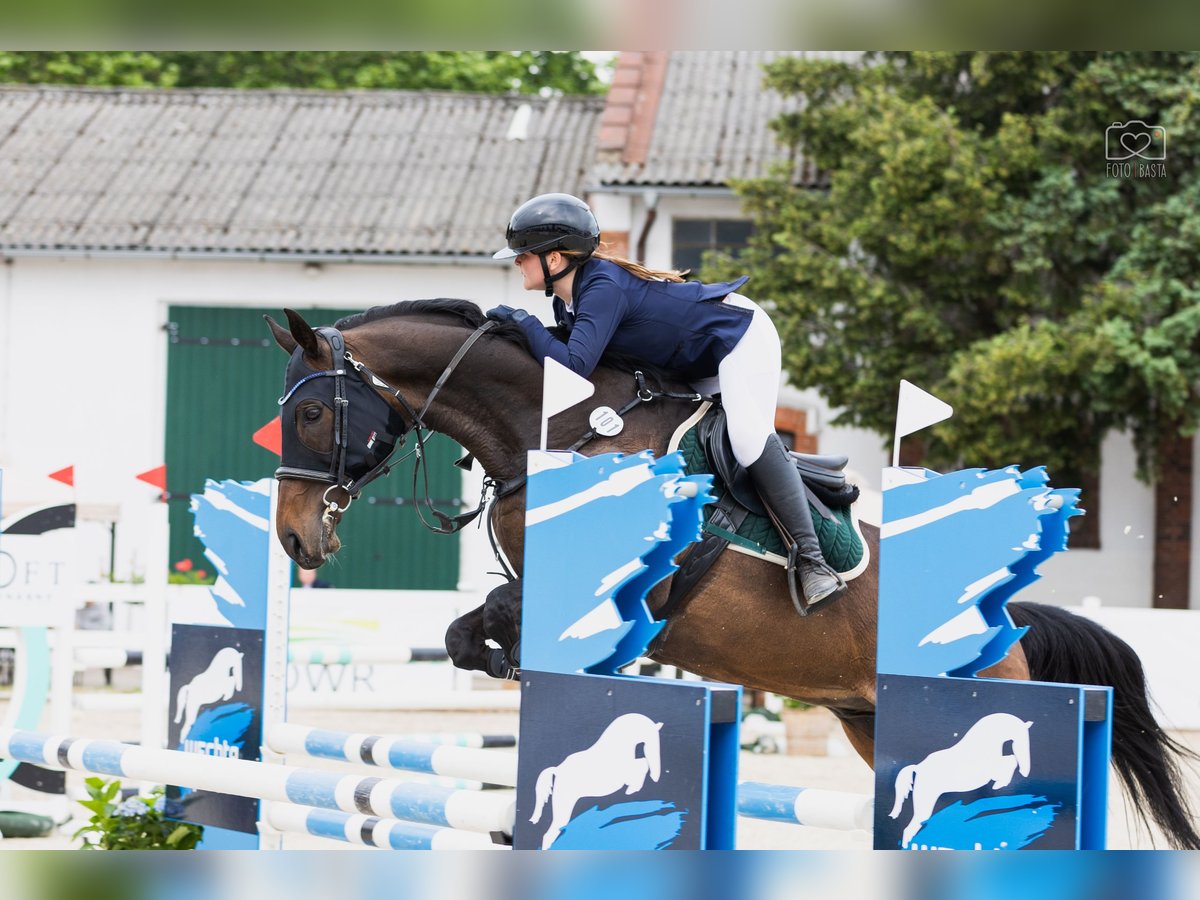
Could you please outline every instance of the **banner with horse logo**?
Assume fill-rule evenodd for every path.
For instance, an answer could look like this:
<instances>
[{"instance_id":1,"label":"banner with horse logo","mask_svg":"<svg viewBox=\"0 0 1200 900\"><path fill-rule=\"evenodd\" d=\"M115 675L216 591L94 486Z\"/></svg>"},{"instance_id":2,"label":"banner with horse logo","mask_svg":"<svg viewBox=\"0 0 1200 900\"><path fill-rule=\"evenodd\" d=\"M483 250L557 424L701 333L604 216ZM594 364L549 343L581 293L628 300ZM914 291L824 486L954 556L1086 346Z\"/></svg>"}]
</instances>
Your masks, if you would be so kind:
<instances>
[{"instance_id":1,"label":"banner with horse logo","mask_svg":"<svg viewBox=\"0 0 1200 900\"><path fill-rule=\"evenodd\" d=\"M263 631L191 625L174 625L172 631L172 651L170 659L169 748L218 757L261 760L263 676ZM177 787L171 793L182 800L187 820L246 833L255 833L259 801L250 799Z\"/></svg>"},{"instance_id":2,"label":"banner with horse logo","mask_svg":"<svg viewBox=\"0 0 1200 900\"><path fill-rule=\"evenodd\" d=\"M732 835L713 835L705 813L705 800L720 806L721 785L732 787L736 777L737 688L714 692L713 685L634 678L524 672L520 733L539 737L521 742L514 846L518 849L702 849L732 841Z\"/></svg>"},{"instance_id":3,"label":"banner with horse logo","mask_svg":"<svg viewBox=\"0 0 1200 900\"><path fill-rule=\"evenodd\" d=\"M1093 691L1109 697L1112 690L1068 685L1028 684L982 679L927 678L881 675L880 693L886 692L887 702L878 705L877 724L875 848L880 849L1073 849L1078 846L1084 788L1092 789L1080 775L1087 762L1082 731Z\"/></svg>"}]
</instances>

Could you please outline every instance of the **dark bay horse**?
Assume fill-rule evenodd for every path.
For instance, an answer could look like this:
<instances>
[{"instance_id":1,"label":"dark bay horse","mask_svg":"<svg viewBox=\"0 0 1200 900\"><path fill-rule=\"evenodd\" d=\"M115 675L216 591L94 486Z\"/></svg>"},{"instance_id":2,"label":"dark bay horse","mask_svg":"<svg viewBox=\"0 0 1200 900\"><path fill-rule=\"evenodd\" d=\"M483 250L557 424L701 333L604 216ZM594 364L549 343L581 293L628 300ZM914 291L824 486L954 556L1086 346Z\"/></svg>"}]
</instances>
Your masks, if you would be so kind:
<instances>
[{"instance_id":1,"label":"dark bay horse","mask_svg":"<svg viewBox=\"0 0 1200 900\"><path fill-rule=\"evenodd\" d=\"M652 651L654 659L714 680L736 683L832 709L852 744L868 765L873 763L879 530L863 526L872 564L841 600L803 619L793 612L783 568L742 554L724 553L668 623ZM981 676L1109 685L1115 688L1114 764L1142 819L1154 818L1172 846L1200 850L1200 835L1189 811L1179 761L1196 757L1162 731L1150 711L1141 663L1127 644L1092 622L1053 607L1011 602L1008 607L1015 623L1036 626L1004 659ZM499 325L478 338L420 416L429 427L462 444L498 483L524 475L526 450L539 445L542 366L531 358L518 328ZM484 318L478 307L468 301L429 300L380 307L338 321L348 352L404 397L408 412L386 389L378 392L407 420L424 408L437 380ZM342 489L282 475L279 491L277 535L291 558L305 568L316 568L340 548L336 527L349 501ZM511 655L519 633L520 581L493 590L486 604L456 621L447 634L447 647L457 666L485 670L489 637ZM663 455L674 429L695 410L689 401L665 398L637 405L625 417L625 429L613 438L596 437L583 450L588 454L650 450ZM601 366L593 375L594 399L551 420L548 447L568 447L587 431L589 410L604 405L618 410L636 395L632 371ZM488 511L500 545L519 574L523 553L524 489L498 499ZM287 310L288 330L267 318L278 344L289 353L302 347L305 364L317 371L331 368L330 347L295 311ZM329 451L333 445L333 410L314 399L296 407L294 427L300 442L314 450ZM652 609L661 608L667 589L662 584L647 598ZM596 537L580 534L580 553Z\"/></svg>"}]
</instances>

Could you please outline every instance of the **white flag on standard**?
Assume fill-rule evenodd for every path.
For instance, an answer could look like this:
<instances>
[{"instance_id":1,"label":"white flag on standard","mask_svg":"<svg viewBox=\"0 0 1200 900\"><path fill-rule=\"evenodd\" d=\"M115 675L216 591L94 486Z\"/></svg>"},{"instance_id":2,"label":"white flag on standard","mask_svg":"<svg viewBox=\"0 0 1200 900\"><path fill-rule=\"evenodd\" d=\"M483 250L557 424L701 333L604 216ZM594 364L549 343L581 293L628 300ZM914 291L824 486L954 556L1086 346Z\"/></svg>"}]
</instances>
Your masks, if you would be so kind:
<instances>
[{"instance_id":1,"label":"white flag on standard","mask_svg":"<svg viewBox=\"0 0 1200 900\"><path fill-rule=\"evenodd\" d=\"M953 415L953 409L950 405L906 380L901 380L900 384L893 455L893 466L899 466L899 444L902 437L949 418Z\"/></svg>"},{"instance_id":2,"label":"white flag on standard","mask_svg":"<svg viewBox=\"0 0 1200 900\"><path fill-rule=\"evenodd\" d=\"M548 421L550 417L563 411L592 396L595 390L593 383L547 356L544 361L543 400L541 428L541 449L546 451Z\"/></svg>"}]
</instances>

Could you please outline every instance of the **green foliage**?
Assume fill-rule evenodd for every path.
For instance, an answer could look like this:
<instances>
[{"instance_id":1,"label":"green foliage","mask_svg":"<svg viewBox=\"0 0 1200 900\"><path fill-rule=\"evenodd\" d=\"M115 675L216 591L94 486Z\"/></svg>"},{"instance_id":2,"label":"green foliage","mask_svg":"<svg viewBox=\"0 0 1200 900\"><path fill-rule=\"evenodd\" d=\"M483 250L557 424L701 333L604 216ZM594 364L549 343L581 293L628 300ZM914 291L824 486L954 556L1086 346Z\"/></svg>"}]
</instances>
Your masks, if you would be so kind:
<instances>
[{"instance_id":1,"label":"green foliage","mask_svg":"<svg viewBox=\"0 0 1200 900\"><path fill-rule=\"evenodd\" d=\"M205 87L246 89L257 88L447 90L493 93L509 92L582 94L602 92L603 88L592 63L577 52L533 51L425 50L384 52L346 51L0 51L0 82L133 87L188 88Z\"/></svg>"},{"instance_id":2,"label":"green foliage","mask_svg":"<svg viewBox=\"0 0 1200 900\"><path fill-rule=\"evenodd\" d=\"M754 296L773 305L793 385L817 387L842 413L838 421L892 434L898 380L908 378L955 406L956 418L929 433L926 462L934 466L1046 462L1072 472L1094 471L1103 433L1118 426L1133 431L1144 477L1153 473L1157 443L1163 436L1194 431L1200 418L1200 253L1200 54L1179 52L913 52L871 54L861 67L826 60L784 59L767 68L768 87L806 100L772 124L781 140L823 173L818 187L802 184L793 166L736 186L757 227L750 246L739 259L711 258L704 278L749 272ZM1105 164L1105 130L1112 124L1136 119L1165 127L1168 137L1165 170L1160 177L1115 176Z\"/></svg>"},{"instance_id":3,"label":"green foliage","mask_svg":"<svg viewBox=\"0 0 1200 900\"><path fill-rule=\"evenodd\" d=\"M127 850L194 850L203 836L203 826L193 823L173 821L167 817L170 812L170 802L165 799L163 787L157 788L148 795L120 800L121 784L119 780L107 781L98 777L89 777L85 783L90 799L78 802L93 814L88 824L77 830L73 837L84 838L80 849Z\"/></svg>"}]
</instances>

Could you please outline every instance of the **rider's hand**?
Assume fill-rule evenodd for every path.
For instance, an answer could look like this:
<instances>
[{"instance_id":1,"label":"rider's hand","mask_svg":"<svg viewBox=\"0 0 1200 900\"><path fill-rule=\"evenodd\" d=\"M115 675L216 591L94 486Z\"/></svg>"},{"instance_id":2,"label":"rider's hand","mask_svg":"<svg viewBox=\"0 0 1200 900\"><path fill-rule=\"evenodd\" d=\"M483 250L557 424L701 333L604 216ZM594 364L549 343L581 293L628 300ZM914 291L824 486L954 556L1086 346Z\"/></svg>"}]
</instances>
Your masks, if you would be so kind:
<instances>
[{"instance_id":1,"label":"rider's hand","mask_svg":"<svg viewBox=\"0 0 1200 900\"><path fill-rule=\"evenodd\" d=\"M515 309L506 305L501 305L487 311L486 316L487 318L501 323L510 321L518 323L529 315L527 311L523 309Z\"/></svg>"}]
</instances>

